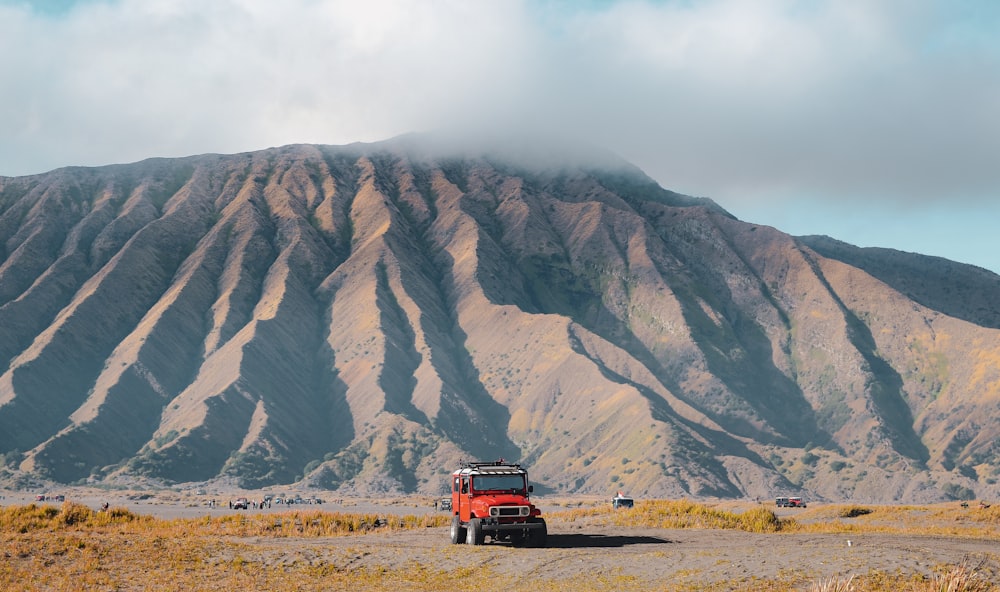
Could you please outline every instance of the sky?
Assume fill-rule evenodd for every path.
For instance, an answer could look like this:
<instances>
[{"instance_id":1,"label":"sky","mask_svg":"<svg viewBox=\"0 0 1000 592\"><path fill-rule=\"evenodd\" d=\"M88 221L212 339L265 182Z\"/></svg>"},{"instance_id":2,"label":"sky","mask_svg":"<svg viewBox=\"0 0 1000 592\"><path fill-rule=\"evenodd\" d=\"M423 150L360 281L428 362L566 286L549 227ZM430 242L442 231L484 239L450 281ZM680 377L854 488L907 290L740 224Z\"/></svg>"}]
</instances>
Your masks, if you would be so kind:
<instances>
[{"instance_id":1,"label":"sky","mask_svg":"<svg viewBox=\"0 0 1000 592\"><path fill-rule=\"evenodd\" d=\"M64 166L124 163L154 157L241 152L294 143L348 144L441 129L542 131L602 146L631 161L667 189L712 199L744 221L773 226L792 235L823 234L863 247L885 247L943 257L1000 272L1000 2L989 0L340 0L0 0L0 176L35 174Z\"/></svg>"}]
</instances>

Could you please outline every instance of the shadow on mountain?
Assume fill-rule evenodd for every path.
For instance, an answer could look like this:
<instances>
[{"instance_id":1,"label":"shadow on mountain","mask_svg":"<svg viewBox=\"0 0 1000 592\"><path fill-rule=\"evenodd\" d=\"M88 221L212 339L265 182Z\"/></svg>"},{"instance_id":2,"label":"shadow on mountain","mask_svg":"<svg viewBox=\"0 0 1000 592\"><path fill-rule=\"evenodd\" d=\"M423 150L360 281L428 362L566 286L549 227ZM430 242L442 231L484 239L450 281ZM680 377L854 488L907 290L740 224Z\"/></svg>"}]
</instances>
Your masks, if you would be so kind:
<instances>
[{"instance_id":1,"label":"shadow on mountain","mask_svg":"<svg viewBox=\"0 0 1000 592\"><path fill-rule=\"evenodd\" d=\"M756 427L751 419L732 412L740 406L734 401L721 413L713 411L710 406L695 402L699 408L727 430L771 444L801 446L808 442L829 442L832 438L819 427L814 411L797 384L774 365L771 341L758 324L735 305L727 288L719 283L712 292L703 294L703 299L709 301L725 322L717 325L698 304L701 299L690 293L679 297L693 339L703 354L709 370L724 383L729 391L739 397L741 404L749 406L755 414L765 421L774 433Z\"/></svg>"},{"instance_id":2,"label":"shadow on mountain","mask_svg":"<svg viewBox=\"0 0 1000 592\"><path fill-rule=\"evenodd\" d=\"M1000 276L982 268L937 257L904 252L885 248L861 248L824 236L803 236L796 239L821 255L861 269L919 304L952 317L967 321L983 327L1000 329L1000 310L994 304L1000 300Z\"/></svg>"},{"instance_id":3,"label":"shadow on mountain","mask_svg":"<svg viewBox=\"0 0 1000 592\"><path fill-rule=\"evenodd\" d=\"M847 307L827 280L816 261L809 261L816 276L823 284L840 309L847 325L849 340L868 365L868 369L873 379L868 387L874 406L891 441L893 449L900 454L917 461L923 466L930 458L929 450L914 429L914 418L906 399L903 380L899 373L884 359L879 355L877 345L869 327L851 310Z\"/></svg>"}]
</instances>

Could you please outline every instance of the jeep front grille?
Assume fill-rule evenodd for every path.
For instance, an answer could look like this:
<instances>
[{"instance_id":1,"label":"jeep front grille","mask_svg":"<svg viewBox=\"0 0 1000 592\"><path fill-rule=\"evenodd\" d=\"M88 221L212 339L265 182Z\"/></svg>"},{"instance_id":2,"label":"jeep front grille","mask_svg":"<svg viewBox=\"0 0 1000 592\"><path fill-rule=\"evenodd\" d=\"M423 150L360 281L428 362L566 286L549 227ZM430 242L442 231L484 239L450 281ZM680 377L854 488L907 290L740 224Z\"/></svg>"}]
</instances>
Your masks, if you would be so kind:
<instances>
[{"instance_id":1,"label":"jeep front grille","mask_svg":"<svg viewBox=\"0 0 1000 592\"><path fill-rule=\"evenodd\" d=\"M490 508L490 517L524 517L530 515L530 508L527 506L495 506Z\"/></svg>"}]
</instances>

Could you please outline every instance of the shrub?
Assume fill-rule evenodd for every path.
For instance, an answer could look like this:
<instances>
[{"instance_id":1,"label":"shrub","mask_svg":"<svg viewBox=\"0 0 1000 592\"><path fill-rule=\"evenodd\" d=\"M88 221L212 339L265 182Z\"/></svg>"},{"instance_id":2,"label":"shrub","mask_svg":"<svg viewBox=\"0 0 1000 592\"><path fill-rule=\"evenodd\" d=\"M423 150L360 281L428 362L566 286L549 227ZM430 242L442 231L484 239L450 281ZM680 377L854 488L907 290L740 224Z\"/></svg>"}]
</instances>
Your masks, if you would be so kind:
<instances>
[{"instance_id":1,"label":"shrub","mask_svg":"<svg viewBox=\"0 0 1000 592\"><path fill-rule=\"evenodd\" d=\"M140 516L133 513L128 509L123 507L112 507L107 510L91 514L90 523L94 526L104 526L112 524L123 524L141 521L151 523L156 520L151 516Z\"/></svg>"},{"instance_id":2,"label":"shrub","mask_svg":"<svg viewBox=\"0 0 1000 592\"><path fill-rule=\"evenodd\" d=\"M811 592L852 592L856 589L853 583L854 575L847 579L839 578L832 578L828 580L821 580L813 585L809 590Z\"/></svg>"},{"instance_id":3,"label":"shrub","mask_svg":"<svg viewBox=\"0 0 1000 592\"><path fill-rule=\"evenodd\" d=\"M872 509L860 506L847 506L840 509L838 515L843 518L852 518L864 515L870 514L874 511Z\"/></svg>"},{"instance_id":4,"label":"shrub","mask_svg":"<svg viewBox=\"0 0 1000 592\"><path fill-rule=\"evenodd\" d=\"M67 501L62 504L61 510L57 516L57 520L64 525L69 526L77 524L82 524L88 522L92 516L93 512L90 508L82 504Z\"/></svg>"},{"instance_id":5,"label":"shrub","mask_svg":"<svg viewBox=\"0 0 1000 592\"><path fill-rule=\"evenodd\" d=\"M579 516L604 514L608 516L611 522L619 525L638 526L657 528L707 528L734 529L761 533L782 531L791 521L781 521L769 508L756 507L741 513L737 513L716 509L684 499L675 501L659 501L639 502L633 509L613 511L609 514L607 509L590 510L579 513Z\"/></svg>"},{"instance_id":6,"label":"shrub","mask_svg":"<svg viewBox=\"0 0 1000 592\"><path fill-rule=\"evenodd\" d=\"M39 506L35 504L25 506L11 506L0 509L0 525L3 529L23 533L48 527L53 519L60 511L52 505Z\"/></svg>"},{"instance_id":7,"label":"shrub","mask_svg":"<svg viewBox=\"0 0 1000 592\"><path fill-rule=\"evenodd\" d=\"M931 589L935 591L948 592L987 592L994 589L991 584L980 576L981 567L970 567L966 561L945 573L936 575L932 578Z\"/></svg>"},{"instance_id":8,"label":"shrub","mask_svg":"<svg viewBox=\"0 0 1000 592\"><path fill-rule=\"evenodd\" d=\"M776 532L781 530L782 526L781 522L774 512L769 509L761 507L757 507L740 514L740 523L739 528L744 531L762 533Z\"/></svg>"}]
</instances>

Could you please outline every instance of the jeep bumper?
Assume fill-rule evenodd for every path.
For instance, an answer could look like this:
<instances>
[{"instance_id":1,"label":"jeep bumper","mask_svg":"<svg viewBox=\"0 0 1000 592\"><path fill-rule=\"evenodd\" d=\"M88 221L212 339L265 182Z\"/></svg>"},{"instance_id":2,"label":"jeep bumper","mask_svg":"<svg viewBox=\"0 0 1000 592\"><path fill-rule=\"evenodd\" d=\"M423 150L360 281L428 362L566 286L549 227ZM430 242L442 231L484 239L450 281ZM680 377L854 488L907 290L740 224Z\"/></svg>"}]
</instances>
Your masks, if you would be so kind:
<instances>
[{"instance_id":1,"label":"jeep bumper","mask_svg":"<svg viewBox=\"0 0 1000 592\"><path fill-rule=\"evenodd\" d=\"M481 528L484 533L508 531L525 531L545 528L545 524L540 522L525 522L503 523L499 522L496 518L485 518L481 520Z\"/></svg>"}]
</instances>

